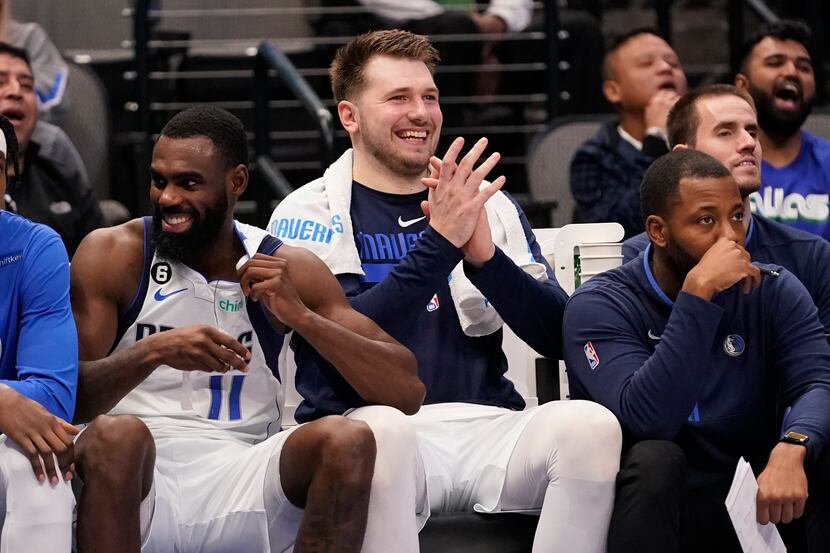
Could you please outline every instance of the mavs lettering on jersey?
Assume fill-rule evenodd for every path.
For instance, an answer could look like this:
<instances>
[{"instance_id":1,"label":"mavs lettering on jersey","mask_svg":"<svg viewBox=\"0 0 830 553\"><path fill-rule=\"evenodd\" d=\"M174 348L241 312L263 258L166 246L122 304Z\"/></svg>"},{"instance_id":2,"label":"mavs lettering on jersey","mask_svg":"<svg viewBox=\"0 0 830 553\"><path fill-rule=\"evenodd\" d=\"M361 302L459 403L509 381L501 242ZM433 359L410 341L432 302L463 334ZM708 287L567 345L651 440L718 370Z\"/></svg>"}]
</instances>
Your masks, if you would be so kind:
<instances>
[{"instance_id":1,"label":"mavs lettering on jersey","mask_svg":"<svg viewBox=\"0 0 830 553\"><path fill-rule=\"evenodd\" d=\"M750 201L752 212L785 223L791 223L799 221L804 221L810 223L825 223L830 215L830 196L826 194L812 194L802 195L796 192L785 194L784 188L777 188L766 186L760 192L756 192L750 195Z\"/></svg>"},{"instance_id":2,"label":"mavs lettering on jersey","mask_svg":"<svg viewBox=\"0 0 830 553\"><path fill-rule=\"evenodd\" d=\"M357 241L359 254L365 274L364 282L376 283L382 280L407 253L414 245L421 233L406 233L402 232L388 233L371 233L357 232Z\"/></svg>"}]
</instances>

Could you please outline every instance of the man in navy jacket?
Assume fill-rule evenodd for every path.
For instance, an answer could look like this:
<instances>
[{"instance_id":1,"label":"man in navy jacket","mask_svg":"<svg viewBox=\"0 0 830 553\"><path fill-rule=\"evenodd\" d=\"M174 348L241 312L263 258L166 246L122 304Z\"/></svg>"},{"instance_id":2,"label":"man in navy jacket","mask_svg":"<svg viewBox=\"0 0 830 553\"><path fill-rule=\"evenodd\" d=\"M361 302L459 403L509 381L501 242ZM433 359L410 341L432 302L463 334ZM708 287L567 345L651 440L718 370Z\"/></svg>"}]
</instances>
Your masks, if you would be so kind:
<instances>
[{"instance_id":1,"label":"man in navy jacket","mask_svg":"<svg viewBox=\"0 0 830 553\"><path fill-rule=\"evenodd\" d=\"M618 483L624 500L617 499L609 536L609 551L741 551L723 504L739 457L745 457L758 473L758 522L788 523L806 513L811 551L820 551L829 543L826 505L827 456L822 454L830 434L830 352L813 302L801 283L781 266L753 265L744 245L744 207L732 173L719 162L701 151L680 150L658 159L644 176L640 201L650 244L634 261L594 278L571 297L565 312L563 347L571 378L571 396L599 401L619 418L628 445ZM650 473L639 481L638 495L628 495L626 466ZM782 422L780 406L791 407ZM649 531L643 534L641 524L648 522Z\"/></svg>"}]
</instances>

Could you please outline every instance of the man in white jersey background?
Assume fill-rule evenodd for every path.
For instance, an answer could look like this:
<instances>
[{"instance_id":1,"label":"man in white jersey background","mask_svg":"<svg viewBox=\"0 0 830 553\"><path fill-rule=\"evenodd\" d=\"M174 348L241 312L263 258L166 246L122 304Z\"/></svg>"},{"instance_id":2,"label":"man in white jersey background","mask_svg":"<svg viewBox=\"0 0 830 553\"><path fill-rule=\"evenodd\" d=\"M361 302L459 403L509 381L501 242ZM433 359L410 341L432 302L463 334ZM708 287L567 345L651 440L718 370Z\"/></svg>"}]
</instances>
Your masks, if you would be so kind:
<instances>
[{"instance_id":1,"label":"man in white jersey background","mask_svg":"<svg viewBox=\"0 0 830 553\"><path fill-rule=\"evenodd\" d=\"M288 328L302 335L375 404L394 406L409 414L417 411L424 394L412 354L348 305L339 286L323 263L306 251L285 245L260 230L232 220L233 206L248 184L246 134L240 121L223 110L203 105L177 114L164 128L153 150L150 193L155 215L89 234L72 260L72 301L79 334L80 375L77 420L92 421L76 443L77 468L85 486L79 504L78 543L80 551L180 551L185 552L246 551L295 551L358 552L417 551L416 489L417 471L413 430L399 410L373 405L350 415L367 423L331 417L284 432L280 432L278 352Z\"/></svg>"}]
</instances>

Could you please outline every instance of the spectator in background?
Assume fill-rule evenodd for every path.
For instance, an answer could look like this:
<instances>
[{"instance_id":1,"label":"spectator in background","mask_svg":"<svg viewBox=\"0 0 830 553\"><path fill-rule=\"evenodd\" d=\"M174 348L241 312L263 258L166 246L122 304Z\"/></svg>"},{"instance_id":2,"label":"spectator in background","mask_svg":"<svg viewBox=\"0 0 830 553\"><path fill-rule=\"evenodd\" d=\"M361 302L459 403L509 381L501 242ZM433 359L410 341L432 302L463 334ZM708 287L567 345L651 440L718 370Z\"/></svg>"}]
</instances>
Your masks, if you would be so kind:
<instances>
[{"instance_id":1,"label":"spectator in background","mask_svg":"<svg viewBox=\"0 0 830 553\"><path fill-rule=\"evenodd\" d=\"M60 52L50 40L44 29L34 22L21 23L11 18L10 11L11 0L0 0L0 41L6 42L25 50L29 56L31 68L34 73L38 110L45 113L63 102L69 69Z\"/></svg>"},{"instance_id":2,"label":"spectator in background","mask_svg":"<svg viewBox=\"0 0 830 553\"><path fill-rule=\"evenodd\" d=\"M735 85L751 93L757 107L763 156L761 190L750 197L752 212L830 239L830 142L800 129L812 109L815 93L815 78L809 49L810 31L806 25L792 21L783 21L763 26L744 48L739 72L736 76Z\"/></svg>"},{"instance_id":3,"label":"spectator in background","mask_svg":"<svg viewBox=\"0 0 830 553\"><path fill-rule=\"evenodd\" d=\"M374 17L366 21L367 25L358 31L399 28L423 35L474 35L478 34L497 35L524 30L531 21L533 9L532 0L492 0L483 14L475 11L475 3L461 0L357 0L357 3L369 9ZM442 42L440 38L435 41L444 65L451 66L487 64L499 64L495 48L496 42L491 39L483 41L462 41ZM443 94L449 97L494 94L498 88L499 74L491 72L474 73L466 72L446 73L437 78Z\"/></svg>"},{"instance_id":4,"label":"spectator in background","mask_svg":"<svg viewBox=\"0 0 830 553\"><path fill-rule=\"evenodd\" d=\"M351 18L352 28L349 35L373 30L398 28L424 35L461 34L487 34L491 37L482 41L460 41L444 42L438 37L432 39L441 56L442 67L484 64L494 67L500 63L525 63L540 62L546 59L542 41L516 41L492 37L522 31L541 30L540 18L535 21L533 0L490 0L483 12L479 13L475 1L458 0L345 0L368 8L374 17ZM562 89L569 92L559 109L564 113L593 113L602 108L599 75L602 53L602 34L598 21L585 10L559 9L560 26L565 32L560 39L560 59L571 60L567 71L562 71ZM446 72L436 76L437 83L444 97L525 93L537 88L541 73L524 71L505 74L493 69L474 72ZM453 110L444 115L452 125L462 110Z\"/></svg>"},{"instance_id":5,"label":"spectator in background","mask_svg":"<svg viewBox=\"0 0 830 553\"><path fill-rule=\"evenodd\" d=\"M618 222L624 227L626 238L643 231L643 223L639 209L639 190L643 174L653 160L668 151L666 140L666 120L669 110L686 89L686 79L676 53L654 30L639 29L626 34L616 41L606 54L603 66L603 92L606 98L616 109L619 119L604 125L597 134L577 151L571 165L571 189L577 205L576 222Z\"/></svg>"},{"instance_id":6,"label":"spectator in background","mask_svg":"<svg viewBox=\"0 0 830 553\"><path fill-rule=\"evenodd\" d=\"M87 233L104 225L102 214L79 153L64 132L56 126L38 120L33 75L27 54L24 50L0 42L0 112L12 121L19 142L22 161L20 178L11 179L7 191L17 212L33 221L47 224L59 233L70 256Z\"/></svg>"},{"instance_id":7,"label":"spectator in background","mask_svg":"<svg viewBox=\"0 0 830 553\"><path fill-rule=\"evenodd\" d=\"M0 420L0 525L2 529L1 552L36 551L70 552L74 498L70 487L73 437L79 431L65 421L72 420L76 393L78 362L77 337L69 302L69 262L58 237L52 230L4 211L5 165L17 165L17 146L14 129L8 119L0 117L0 264Z\"/></svg>"}]
</instances>

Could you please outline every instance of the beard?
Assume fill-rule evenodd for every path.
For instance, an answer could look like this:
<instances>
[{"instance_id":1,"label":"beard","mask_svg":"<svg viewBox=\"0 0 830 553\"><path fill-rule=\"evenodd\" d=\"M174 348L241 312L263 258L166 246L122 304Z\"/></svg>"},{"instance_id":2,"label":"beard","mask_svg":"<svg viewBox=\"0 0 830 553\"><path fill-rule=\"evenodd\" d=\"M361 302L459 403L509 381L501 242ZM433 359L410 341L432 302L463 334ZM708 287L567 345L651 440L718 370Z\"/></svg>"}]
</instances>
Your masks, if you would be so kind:
<instances>
[{"instance_id":1,"label":"beard","mask_svg":"<svg viewBox=\"0 0 830 553\"><path fill-rule=\"evenodd\" d=\"M151 240L159 257L171 261L185 262L201 254L214 242L225 222L227 214L228 202L227 198L222 196L217 204L206 209L203 219L199 217L198 213L177 208L165 210L164 214L186 214L192 216L193 220L190 229L180 234L167 233L163 231L161 225L163 213L159 206L155 206L153 216L151 234Z\"/></svg>"},{"instance_id":2,"label":"beard","mask_svg":"<svg viewBox=\"0 0 830 553\"><path fill-rule=\"evenodd\" d=\"M421 176L425 174L429 166L429 161L432 155L434 155L437 148L437 143L432 144L428 155L422 158L418 157L409 157L402 155L389 144L376 139L372 131L363 133L362 140L368 154L375 158L395 174L407 177Z\"/></svg>"},{"instance_id":3,"label":"beard","mask_svg":"<svg viewBox=\"0 0 830 553\"><path fill-rule=\"evenodd\" d=\"M775 106L775 93L768 93L754 86L750 83L747 90L755 102L758 113L758 121L761 128L769 135L776 137L789 137L798 131L811 112L814 102L814 98L804 98L803 93L798 109L792 112L780 111Z\"/></svg>"},{"instance_id":4,"label":"beard","mask_svg":"<svg viewBox=\"0 0 830 553\"><path fill-rule=\"evenodd\" d=\"M671 271L675 274L685 278L689 271L696 266L699 260L696 259L691 255L680 245L673 241L667 241L666 254L667 262Z\"/></svg>"}]
</instances>

